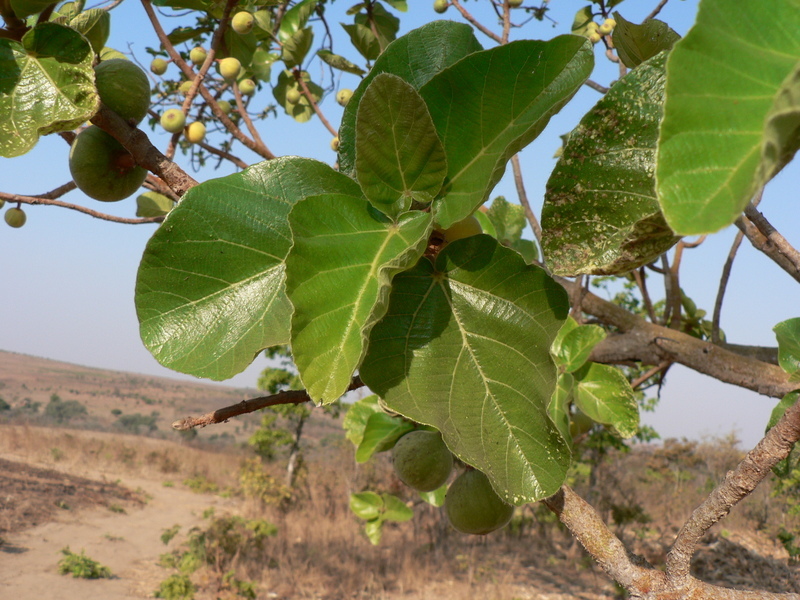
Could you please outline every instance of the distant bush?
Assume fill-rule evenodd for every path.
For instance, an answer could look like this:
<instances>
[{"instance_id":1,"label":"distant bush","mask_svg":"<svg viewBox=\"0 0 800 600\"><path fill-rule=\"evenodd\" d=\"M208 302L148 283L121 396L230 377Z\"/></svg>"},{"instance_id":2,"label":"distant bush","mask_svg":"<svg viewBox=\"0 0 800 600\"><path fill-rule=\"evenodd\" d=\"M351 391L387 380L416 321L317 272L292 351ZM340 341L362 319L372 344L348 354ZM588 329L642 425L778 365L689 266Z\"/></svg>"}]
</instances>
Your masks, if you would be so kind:
<instances>
[{"instance_id":1,"label":"distant bush","mask_svg":"<svg viewBox=\"0 0 800 600\"><path fill-rule=\"evenodd\" d=\"M154 596L157 598L162 598L166 600L190 600L194 597L195 587L190 580L188 576L184 575L174 574L161 582L159 589L155 591Z\"/></svg>"},{"instance_id":2,"label":"distant bush","mask_svg":"<svg viewBox=\"0 0 800 600\"><path fill-rule=\"evenodd\" d=\"M77 418L81 418L86 416L88 412L85 406L79 402L74 400L63 401L57 394L53 394L44 411L45 416L51 419L57 423L65 423Z\"/></svg>"},{"instance_id":3,"label":"distant bush","mask_svg":"<svg viewBox=\"0 0 800 600\"><path fill-rule=\"evenodd\" d=\"M69 547L65 547L60 551L65 557L58 562L58 570L59 574L72 574L72 577L90 579L107 578L111 577L111 573L108 568L93 560L85 555L83 550L80 554L76 554L70 551Z\"/></svg>"},{"instance_id":4,"label":"distant bush","mask_svg":"<svg viewBox=\"0 0 800 600\"><path fill-rule=\"evenodd\" d=\"M135 434L139 434L144 427L148 433L152 433L158 429L156 422L160 413L154 411L149 415L144 415L137 413L126 415L120 415L115 423L115 425L127 432Z\"/></svg>"},{"instance_id":5,"label":"distant bush","mask_svg":"<svg viewBox=\"0 0 800 600\"><path fill-rule=\"evenodd\" d=\"M11 408L10 404L5 401L1 396L0 398L0 412L5 411L11 410Z\"/></svg>"}]
</instances>

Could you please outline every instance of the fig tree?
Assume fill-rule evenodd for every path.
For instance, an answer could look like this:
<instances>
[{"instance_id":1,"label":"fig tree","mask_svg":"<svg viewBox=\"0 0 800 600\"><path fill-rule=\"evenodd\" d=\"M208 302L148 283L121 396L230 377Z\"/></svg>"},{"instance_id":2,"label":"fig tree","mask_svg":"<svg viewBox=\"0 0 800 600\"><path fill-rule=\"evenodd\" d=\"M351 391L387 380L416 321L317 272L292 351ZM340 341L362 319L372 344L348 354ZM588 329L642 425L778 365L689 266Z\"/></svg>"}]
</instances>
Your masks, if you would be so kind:
<instances>
[{"instance_id":1,"label":"fig tree","mask_svg":"<svg viewBox=\"0 0 800 600\"><path fill-rule=\"evenodd\" d=\"M144 71L131 61L120 59L112 59L99 63L95 68L95 82L101 102L127 121L131 121L137 124L145 117L150 106L150 95L151 91L148 78Z\"/></svg>"},{"instance_id":2,"label":"fig tree","mask_svg":"<svg viewBox=\"0 0 800 600\"><path fill-rule=\"evenodd\" d=\"M415 430L401 437L395 445L392 451L394 470L400 480L410 487L423 492L433 491L442 486L447 481L453 466L453 457L443 441L440 433L422 430Z\"/></svg>"},{"instance_id":3,"label":"fig tree","mask_svg":"<svg viewBox=\"0 0 800 600\"><path fill-rule=\"evenodd\" d=\"M240 11L235 14L231 22L231 27L237 34L244 35L252 31L254 24L254 16L250 13L246 11Z\"/></svg>"},{"instance_id":4,"label":"fig tree","mask_svg":"<svg viewBox=\"0 0 800 600\"><path fill-rule=\"evenodd\" d=\"M160 118L160 124L168 133L179 133L183 130L185 123L185 115L180 109L174 108L165 111Z\"/></svg>"},{"instance_id":5,"label":"fig tree","mask_svg":"<svg viewBox=\"0 0 800 600\"><path fill-rule=\"evenodd\" d=\"M110 135L98 127L91 126L78 134L71 148L69 156L69 168L75 184L88 196L99 201L111 202L121 200L130 196L141 186L148 172L136 164L133 158L124 147Z\"/></svg>"},{"instance_id":6,"label":"fig tree","mask_svg":"<svg viewBox=\"0 0 800 600\"><path fill-rule=\"evenodd\" d=\"M514 507L501 499L493 489L487 476L480 471L471 469L464 472L450 485L445 498L445 510L451 525L460 532L478 535L484 535L503 527L509 522L513 514Z\"/></svg>"},{"instance_id":7,"label":"fig tree","mask_svg":"<svg viewBox=\"0 0 800 600\"><path fill-rule=\"evenodd\" d=\"M157 75L163 75L166 71L168 67L168 63L165 59L161 58L155 58L151 63L150 68L151 72Z\"/></svg>"},{"instance_id":8,"label":"fig tree","mask_svg":"<svg viewBox=\"0 0 800 600\"><path fill-rule=\"evenodd\" d=\"M10 226L14 228L20 228L25 224L26 220L26 214L21 208L13 207L7 210L4 215L5 222Z\"/></svg>"},{"instance_id":9,"label":"fig tree","mask_svg":"<svg viewBox=\"0 0 800 600\"><path fill-rule=\"evenodd\" d=\"M226 79L235 79L238 75L241 68L241 64L239 60L234 57L229 57L221 60L218 64L218 70L221 76Z\"/></svg>"}]
</instances>

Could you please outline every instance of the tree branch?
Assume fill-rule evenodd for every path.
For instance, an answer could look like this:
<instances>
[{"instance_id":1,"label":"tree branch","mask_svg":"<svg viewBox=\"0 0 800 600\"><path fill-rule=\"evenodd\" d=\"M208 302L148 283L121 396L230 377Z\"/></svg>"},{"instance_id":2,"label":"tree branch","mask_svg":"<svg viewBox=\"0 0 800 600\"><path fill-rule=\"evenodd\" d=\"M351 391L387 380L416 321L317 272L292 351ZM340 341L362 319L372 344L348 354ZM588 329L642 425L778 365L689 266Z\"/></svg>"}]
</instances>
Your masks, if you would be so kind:
<instances>
[{"instance_id":1,"label":"tree branch","mask_svg":"<svg viewBox=\"0 0 800 600\"><path fill-rule=\"evenodd\" d=\"M326 128L334 137L338 137L338 132L329 122L321 111L318 105L314 99L306 83L303 79L302 74L297 67L293 72L295 79L301 88L304 95L322 123Z\"/></svg>"},{"instance_id":2,"label":"tree branch","mask_svg":"<svg viewBox=\"0 0 800 600\"><path fill-rule=\"evenodd\" d=\"M602 94L608 93L609 88L602 85L589 79L587 79L583 84Z\"/></svg>"},{"instance_id":3,"label":"tree branch","mask_svg":"<svg viewBox=\"0 0 800 600\"><path fill-rule=\"evenodd\" d=\"M207 425L224 422L233 417L259 410L266 407L284 404L301 404L312 400L305 390L287 390L272 395L245 400L237 404L225 407L198 417L189 417L173 422L172 427L177 430L187 430L198 426L203 427ZM351 391L364 386L359 376L354 376L346 391Z\"/></svg>"},{"instance_id":4,"label":"tree branch","mask_svg":"<svg viewBox=\"0 0 800 600\"><path fill-rule=\"evenodd\" d=\"M46 194L39 196L27 196L0 192L0 199L13 202L31 205L46 205L62 207L89 215L95 218L107 221L126 224L136 224L157 223L163 221L163 217L131 218L119 217L100 212L78 205L54 199L48 198Z\"/></svg>"},{"instance_id":5,"label":"tree branch","mask_svg":"<svg viewBox=\"0 0 800 600\"><path fill-rule=\"evenodd\" d=\"M777 250L780 254L786 258L793 267L796 272L800 272L800 254L774 227L754 205L750 203L745 208L744 212L746 216L756 227L759 231Z\"/></svg>"},{"instance_id":6,"label":"tree branch","mask_svg":"<svg viewBox=\"0 0 800 600\"><path fill-rule=\"evenodd\" d=\"M733 263L744 236L744 232L740 231L736 235L723 268L716 298L712 320L712 328L711 337L713 343L719 343L720 339L719 335L721 312L723 302Z\"/></svg>"},{"instance_id":7,"label":"tree branch","mask_svg":"<svg viewBox=\"0 0 800 600\"><path fill-rule=\"evenodd\" d=\"M450 0L450 2L461 14L463 18L464 18L478 30L499 44L502 44L502 38L484 26L470 13L461 5L459 0Z\"/></svg>"},{"instance_id":8,"label":"tree branch","mask_svg":"<svg viewBox=\"0 0 800 600\"><path fill-rule=\"evenodd\" d=\"M542 229L530 205L525 188L518 154L515 154L511 159L513 173L515 185L520 203L523 207L528 221L531 227L538 244L541 245Z\"/></svg>"},{"instance_id":9,"label":"tree branch","mask_svg":"<svg viewBox=\"0 0 800 600\"><path fill-rule=\"evenodd\" d=\"M752 244L752 246L766 255L782 269L795 279L796 281L800 282L800 273L792 262L784 256L768 238L764 236L750 220L744 217L740 216L734 223L744 234Z\"/></svg>"},{"instance_id":10,"label":"tree branch","mask_svg":"<svg viewBox=\"0 0 800 600\"><path fill-rule=\"evenodd\" d=\"M665 6L669 0L661 0L651 13L645 17L644 21L646 21L655 18Z\"/></svg>"}]
</instances>

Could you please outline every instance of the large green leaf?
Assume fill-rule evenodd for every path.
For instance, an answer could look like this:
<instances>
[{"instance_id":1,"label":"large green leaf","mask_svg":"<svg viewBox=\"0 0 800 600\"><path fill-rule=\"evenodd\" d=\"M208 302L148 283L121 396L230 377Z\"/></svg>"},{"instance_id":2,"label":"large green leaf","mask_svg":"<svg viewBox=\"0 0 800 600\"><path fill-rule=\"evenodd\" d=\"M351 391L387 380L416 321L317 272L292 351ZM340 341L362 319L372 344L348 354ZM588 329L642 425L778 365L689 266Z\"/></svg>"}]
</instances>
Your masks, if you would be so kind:
<instances>
[{"instance_id":1,"label":"large green leaf","mask_svg":"<svg viewBox=\"0 0 800 600\"><path fill-rule=\"evenodd\" d=\"M502 176L508 160L539 135L549 120L574 94L590 74L594 64L592 44L580 36L565 35L546 42L536 41L519 41L470 55L435 76L419 90L427 104L447 156L448 173L438 210L437 221L442 228L447 228L470 214L487 199L492 189Z\"/></svg>"},{"instance_id":2,"label":"large green leaf","mask_svg":"<svg viewBox=\"0 0 800 600\"><path fill-rule=\"evenodd\" d=\"M800 0L771 1L755 0L745 3L732 3L725 0L702 0L696 24L672 50L667 66L666 100L658 150L657 182L659 199L668 222L677 233L687 235L717 231L733 222L757 191L773 177L792 157L800 144L800 16Z\"/></svg>"},{"instance_id":3,"label":"large green leaf","mask_svg":"<svg viewBox=\"0 0 800 600\"><path fill-rule=\"evenodd\" d=\"M453 242L438 255L435 266L425 257L414 268L394 277L389 309L385 317L372 331L368 353L360 370L362 380L383 398L389 408L417 422L431 425L440 430L449 448L464 461L487 473L499 495L516 504L540 499L554 493L563 481L571 459L568 445L546 413L556 382L556 370L548 351L570 308L565 291L539 268L526 265L517 253L500 245L488 235L479 235Z\"/></svg>"},{"instance_id":4,"label":"large green leaf","mask_svg":"<svg viewBox=\"0 0 800 600\"><path fill-rule=\"evenodd\" d=\"M281 22L278 34L280 42L283 43L305 27L308 20L316 8L319 0L302 0L286 12Z\"/></svg>"},{"instance_id":5,"label":"large green leaf","mask_svg":"<svg viewBox=\"0 0 800 600\"><path fill-rule=\"evenodd\" d=\"M88 42L76 30L54 23L41 23L23 37L22 44L8 39L0 39L0 127L0 156L12 157L24 154L34 147L40 135L71 130L90 119L99 108L99 99L94 84L94 72L92 66L94 55Z\"/></svg>"},{"instance_id":6,"label":"large green leaf","mask_svg":"<svg viewBox=\"0 0 800 600\"><path fill-rule=\"evenodd\" d=\"M375 395L370 395L350 405L343 420L343 427L346 432L346 437L357 447L361 444L369 417L374 414L382 411L378 403L378 397Z\"/></svg>"},{"instance_id":7,"label":"large green leaf","mask_svg":"<svg viewBox=\"0 0 800 600\"><path fill-rule=\"evenodd\" d=\"M380 73L393 73L413 86L417 90L439 72L467 55L482 49L475 37L470 26L447 21L436 21L426 24L391 43L376 61L373 67L354 92L344 111L339 132L339 160L340 170L351 175L355 173L355 134L357 110L362 96L372 80Z\"/></svg>"},{"instance_id":8,"label":"large green leaf","mask_svg":"<svg viewBox=\"0 0 800 600\"><path fill-rule=\"evenodd\" d=\"M328 191L356 194L361 193L356 182L315 160L288 157L257 164L240 173L209 181L192 188L170 213L148 243L139 270L136 288L136 304L142 340L159 362L175 370L217 380L226 379L242 371L263 348L289 342L290 304L284 293L284 261L292 242L287 216L295 202L307 196Z\"/></svg>"},{"instance_id":9,"label":"large green leaf","mask_svg":"<svg viewBox=\"0 0 800 600\"><path fill-rule=\"evenodd\" d=\"M307 27L298 31L283 42L281 57L287 69L301 65L309 51L313 42L313 31L311 27Z\"/></svg>"},{"instance_id":10,"label":"large green leaf","mask_svg":"<svg viewBox=\"0 0 800 600\"><path fill-rule=\"evenodd\" d=\"M574 374L575 378L575 405L594 421L612 426L624 438L632 437L639 429L639 410L630 383L619 369L609 365L590 363Z\"/></svg>"},{"instance_id":11,"label":"large green leaf","mask_svg":"<svg viewBox=\"0 0 800 600\"><path fill-rule=\"evenodd\" d=\"M613 34L613 42L620 59L627 67L632 68L636 67L643 62L655 56L664 50L669 50L681 37L665 23L656 19L648 20L639 25L627 21L618 13L614 13L616 24Z\"/></svg>"},{"instance_id":12,"label":"large green leaf","mask_svg":"<svg viewBox=\"0 0 800 600\"><path fill-rule=\"evenodd\" d=\"M370 330L385 313L392 275L414 264L425 249L431 226L431 214L419 211L404 213L395 224L373 209L364 198L332 193L308 198L296 204L289 217L294 244L286 260L287 269L286 290L295 310L292 319L292 346L293 358L305 387L313 401L328 403L336 400L345 392L366 351L366 341Z\"/></svg>"},{"instance_id":13,"label":"large green leaf","mask_svg":"<svg viewBox=\"0 0 800 600\"><path fill-rule=\"evenodd\" d=\"M440 190L447 171L445 153L432 123L425 103L413 87L395 75L385 73L377 76L370 84L359 105L356 130L357 178L365 195L375 207L393 217L410 208L412 201L428 205Z\"/></svg>"},{"instance_id":14,"label":"large green leaf","mask_svg":"<svg viewBox=\"0 0 800 600\"><path fill-rule=\"evenodd\" d=\"M569 135L560 159L549 178L542 213L543 251L553 273L562 275L622 273L652 261L679 240L666 224L656 197L654 175L659 123L661 119L665 78L664 69L666 54L661 54L627 74L596 104Z\"/></svg>"}]
</instances>

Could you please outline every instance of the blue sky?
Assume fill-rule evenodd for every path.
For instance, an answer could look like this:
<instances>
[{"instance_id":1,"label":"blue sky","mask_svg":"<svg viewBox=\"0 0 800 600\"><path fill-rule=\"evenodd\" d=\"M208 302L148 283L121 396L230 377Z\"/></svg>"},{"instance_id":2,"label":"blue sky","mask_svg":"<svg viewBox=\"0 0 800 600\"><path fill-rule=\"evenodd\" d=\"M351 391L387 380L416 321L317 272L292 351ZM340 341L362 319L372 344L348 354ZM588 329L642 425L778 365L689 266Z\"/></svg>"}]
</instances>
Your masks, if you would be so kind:
<instances>
[{"instance_id":1,"label":"blue sky","mask_svg":"<svg viewBox=\"0 0 800 600\"><path fill-rule=\"evenodd\" d=\"M29 223L19 231L0 226L0 277L3 301L0 310L0 349L93 366L173 377L184 377L160 366L141 344L133 303L135 274L145 243L156 227L152 225L129 226L99 221L75 212L53 207L25 207ZM748 445L759 438L774 402L677 367L670 372L657 412L644 418L665 436L723 435L735 429ZM723 314L723 326L731 342L775 345L771 328L779 321L798 315L791 279L745 242L735 265ZM8 193L40 194L69 181L67 144L56 136L48 136L27 156L0 162L0 189ZM528 193L538 214L548 176L554 165L553 153L560 145L559 135L570 131L600 95L585 87L572 102L521 155ZM720 272L735 232L732 228L710 237L700 248L686 252L682 288L711 314ZM330 135L317 119L300 125L287 118L269 119L258 125L266 144L278 155L302 154L333 164L335 157L329 147ZM113 13L110 45L149 65L145 47L158 45L138 2L124 2ZM799 166L791 165L768 187L762 207L766 215L792 240L790 224L794 224ZM569 30L573 15L585 2L553 0L551 15L558 24L532 22L511 37L546 39ZM660 16L684 35L696 13L696 0L672 0ZM401 17L401 34L438 17L427 0L409 0L410 11ZM134 216L135 198L112 204L98 203L75 191L62 199L122 216ZM627 19L638 23L656 3L630 0L617 7ZM350 5L339 0L327 9L339 48L346 48L336 23L350 19L343 14ZM606 85L616 77L616 66L608 62L598 48L595 80ZM266 362L259 357L248 370L226 383L252 387ZM331 94L321 107L335 127L342 112ZM517 198L508 175L495 191L513 200ZM229 167L216 172L208 168L193 175L201 181L232 172ZM268 87L255 97L255 106L270 104L272 97ZM346 73L336 85L355 89L359 79ZM233 151L250 163L259 160L239 144ZM480 11L487 3L464 3L491 24L491 16ZM317 61L308 69L314 79L322 69ZM152 137L163 148L168 136L158 133ZM167 31L181 21L163 18ZM443 18L460 19L452 7ZM179 162L188 169L188 160L179 156ZM478 35L487 48L492 44ZM346 56L356 62L354 51Z\"/></svg>"}]
</instances>

